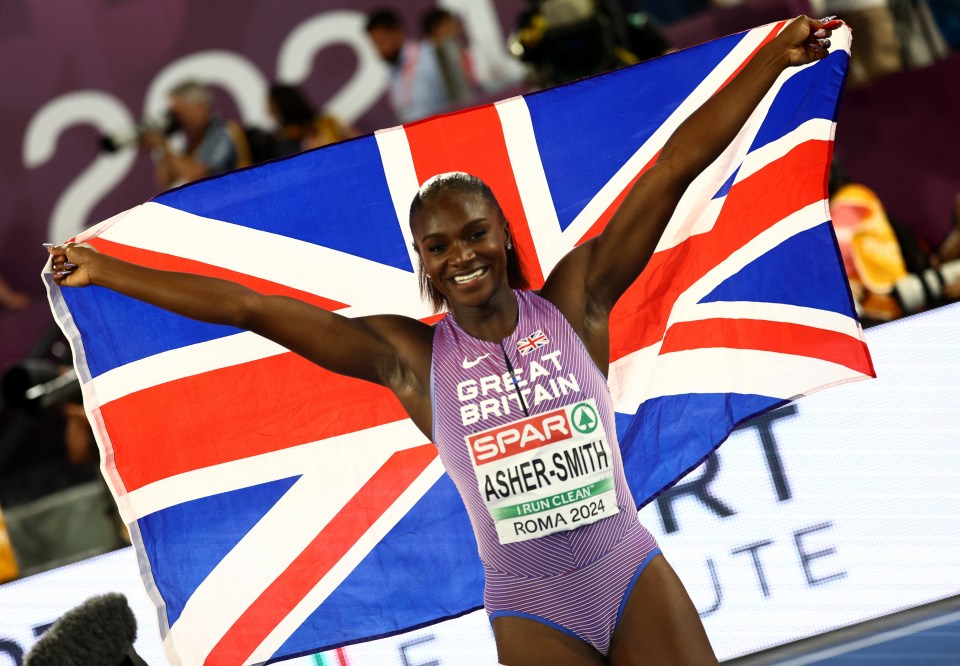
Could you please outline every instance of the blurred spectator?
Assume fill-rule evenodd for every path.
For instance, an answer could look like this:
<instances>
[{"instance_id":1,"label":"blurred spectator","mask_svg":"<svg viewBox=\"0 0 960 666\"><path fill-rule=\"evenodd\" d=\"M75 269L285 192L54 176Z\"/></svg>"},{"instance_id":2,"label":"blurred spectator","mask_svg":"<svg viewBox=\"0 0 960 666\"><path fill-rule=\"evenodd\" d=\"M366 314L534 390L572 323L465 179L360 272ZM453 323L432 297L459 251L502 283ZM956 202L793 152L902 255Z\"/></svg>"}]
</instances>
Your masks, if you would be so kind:
<instances>
[{"instance_id":1,"label":"blurred spectator","mask_svg":"<svg viewBox=\"0 0 960 666\"><path fill-rule=\"evenodd\" d=\"M939 27L927 0L889 0L895 19L901 44L901 49L905 67L915 69L930 66L936 61L945 58L949 53L949 48Z\"/></svg>"},{"instance_id":2,"label":"blurred spectator","mask_svg":"<svg viewBox=\"0 0 960 666\"><path fill-rule=\"evenodd\" d=\"M0 504L10 507L29 503L66 488L98 479L97 458L92 437L76 436L87 426L83 420L68 417L62 405L35 414L28 408L7 406L0 417Z\"/></svg>"},{"instance_id":3,"label":"blurred spectator","mask_svg":"<svg viewBox=\"0 0 960 666\"><path fill-rule=\"evenodd\" d=\"M28 296L10 287L6 281L0 275L0 308L14 310L24 310L29 306L30 300Z\"/></svg>"},{"instance_id":4,"label":"blurred spectator","mask_svg":"<svg viewBox=\"0 0 960 666\"><path fill-rule=\"evenodd\" d=\"M427 15L434 37L420 41L409 38L403 20L394 9L385 8L371 12L368 16L366 31L377 52L390 69L390 103L398 122L405 123L449 110L467 102L476 90L477 85L467 52L463 47L458 23L451 17Z\"/></svg>"},{"instance_id":5,"label":"blurred spectator","mask_svg":"<svg viewBox=\"0 0 960 666\"><path fill-rule=\"evenodd\" d=\"M472 55L467 46L462 25L459 18L444 8L435 7L426 11L422 18L422 31L425 41L433 45L435 51L447 96L452 105L461 105L473 98L479 87Z\"/></svg>"},{"instance_id":6,"label":"blurred spectator","mask_svg":"<svg viewBox=\"0 0 960 666\"><path fill-rule=\"evenodd\" d=\"M651 18L642 12L626 13L616 0L529 0L518 18L518 31L510 50L531 66L534 74L533 85L544 86L560 84L634 63L660 55L667 50L668 44Z\"/></svg>"},{"instance_id":7,"label":"blurred spectator","mask_svg":"<svg viewBox=\"0 0 960 666\"><path fill-rule=\"evenodd\" d=\"M169 96L169 110L182 136L184 148L176 149L160 130L146 131L141 139L141 147L150 151L155 161L155 172L157 183L164 189L251 163L249 146L240 125L234 121L225 119L214 110L212 93L206 85L190 80L182 83L172 89Z\"/></svg>"},{"instance_id":8,"label":"blurred spectator","mask_svg":"<svg viewBox=\"0 0 960 666\"><path fill-rule=\"evenodd\" d=\"M277 121L277 133L272 157L279 157L322 146L356 136L360 133L354 128L326 112L318 112L298 87L282 84L273 84L269 91L269 109L271 116Z\"/></svg>"},{"instance_id":9,"label":"blurred spectator","mask_svg":"<svg viewBox=\"0 0 960 666\"><path fill-rule=\"evenodd\" d=\"M960 3L955 0L928 0L929 7L942 35L951 48L955 50L960 50Z\"/></svg>"},{"instance_id":10,"label":"blurred spectator","mask_svg":"<svg viewBox=\"0 0 960 666\"><path fill-rule=\"evenodd\" d=\"M882 77L900 71L903 67L902 53L895 20L889 0L827 0L825 4L825 13L838 16L854 31L856 46L852 49L847 83L852 86L863 85Z\"/></svg>"},{"instance_id":11,"label":"blurred spectator","mask_svg":"<svg viewBox=\"0 0 960 666\"><path fill-rule=\"evenodd\" d=\"M109 489L99 470L99 457L93 431L80 402L80 388L75 373L69 365L69 349L61 335L47 338L47 344L35 348L32 355L6 368L2 375L2 405L0 409L0 504L4 507L9 535L21 575L27 575L60 562L130 544L129 535L120 518Z\"/></svg>"},{"instance_id":12,"label":"blurred spectator","mask_svg":"<svg viewBox=\"0 0 960 666\"><path fill-rule=\"evenodd\" d=\"M97 477L96 446L82 407L80 386L72 367L72 355L66 340L56 325L50 324L49 329L25 357L5 367L0 375L0 502L7 507L33 501L50 493Z\"/></svg>"},{"instance_id":13,"label":"blurred spectator","mask_svg":"<svg viewBox=\"0 0 960 666\"><path fill-rule=\"evenodd\" d=\"M863 85L906 68L914 69L928 66L947 55L948 48L934 14L926 0L825 0L825 12L831 14L836 14L850 26L854 33L855 46L852 50L848 82L853 86Z\"/></svg>"},{"instance_id":14,"label":"blurred spectator","mask_svg":"<svg viewBox=\"0 0 960 666\"><path fill-rule=\"evenodd\" d=\"M691 16L707 8L712 4L710 0L627 0L624 4L627 8L636 11L641 10L650 14L661 24L668 24Z\"/></svg>"}]
</instances>

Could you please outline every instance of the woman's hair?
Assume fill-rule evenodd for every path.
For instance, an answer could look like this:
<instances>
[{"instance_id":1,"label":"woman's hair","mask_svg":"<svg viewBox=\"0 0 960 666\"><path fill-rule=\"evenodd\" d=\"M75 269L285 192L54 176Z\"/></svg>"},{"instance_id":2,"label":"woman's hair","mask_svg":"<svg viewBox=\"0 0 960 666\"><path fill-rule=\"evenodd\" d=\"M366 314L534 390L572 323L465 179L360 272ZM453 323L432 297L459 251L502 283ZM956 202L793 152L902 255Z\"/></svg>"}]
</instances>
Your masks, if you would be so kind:
<instances>
[{"instance_id":1,"label":"woman's hair","mask_svg":"<svg viewBox=\"0 0 960 666\"><path fill-rule=\"evenodd\" d=\"M454 192L464 196L478 195L496 210L499 218L505 222L509 229L509 224L491 188L478 177L464 172L448 172L433 176L423 184L411 203L409 221L412 230L415 218L423 208L441 193ZM506 250L508 283L511 288L527 288L529 283L523 271L521 259L516 244L512 243ZM447 305L447 299L434 285L427 275L418 251L418 272L421 295L432 304L435 312L439 312Z\"/></svg>"}]
</instances>

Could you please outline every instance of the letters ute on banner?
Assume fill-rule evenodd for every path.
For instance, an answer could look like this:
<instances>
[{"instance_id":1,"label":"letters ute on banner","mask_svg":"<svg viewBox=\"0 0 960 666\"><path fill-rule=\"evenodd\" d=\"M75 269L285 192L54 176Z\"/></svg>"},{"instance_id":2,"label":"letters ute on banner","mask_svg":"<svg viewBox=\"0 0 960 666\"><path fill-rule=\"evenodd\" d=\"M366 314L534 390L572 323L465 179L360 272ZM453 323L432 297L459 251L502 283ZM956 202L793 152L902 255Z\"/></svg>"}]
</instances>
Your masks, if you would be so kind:
<instances>
[{"instance_id":1,"label":"letters ute on banner","mask_svg":"<svg viewBox=\"0 0 960 666\"><path fill-rule=\"evenodd\" d=\"M52 308L72 343L87 409L105 460L105 474L133 538L148 592L157 606L166 654L174 664L258 663L389 635L468 612L482 605L482 572L467 515L430 442L425 441L386 389L333 375L250 333L194 322L102 289L58 289L47 276ZM420 301L407 224L408 205L423 180L453 169L475 173L491 185L508 218L535 289L563 253L601 230L629 186L652 161L676 125L726 82L783 23L755 29L578 83L414 123L166 192L89 230L80 237L103 252L153 267L226 277L263 292L291 295L348 316L391 312L426 319L433 313ZM619 303L612 321L610 381L628 481L639 503L646 503L709 454L739 422L813 390L873 375L830 226L825 187L838 101L849 53L849 30L834 31L834 52L814 65L785 71L734 142L689 188L646 271ZM554 504L585 503L587 515L603 511L584 495L603 492L605 444L596 445L562 460L540 460L556 473L579 462L592 476L539 498L555 524ZM495 473L490 498L503 498L503 511L535 511L504 499ZM523 342L529 350L550 342L537 330ZM494 462L510 490L508 460Z\"/></svg>"}]
</instances>

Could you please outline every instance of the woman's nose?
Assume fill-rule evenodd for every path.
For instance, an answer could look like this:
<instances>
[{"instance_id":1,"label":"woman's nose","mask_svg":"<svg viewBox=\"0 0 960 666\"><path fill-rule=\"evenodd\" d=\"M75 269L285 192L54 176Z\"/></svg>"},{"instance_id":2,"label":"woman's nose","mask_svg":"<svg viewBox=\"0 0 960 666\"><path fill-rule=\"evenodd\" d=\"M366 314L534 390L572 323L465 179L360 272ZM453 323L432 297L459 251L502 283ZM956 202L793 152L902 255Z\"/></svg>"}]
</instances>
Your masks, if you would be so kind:
<instances>
[{"instance_id":1,"label":"woman's nose","mask_svg":"<svg viewBox=\"0 0 960 666\"><path fill-rule=\"evenodd\" d=\"M453 249L453 260L457 263L466 263L472 260L475 256L474 250L468 245L464 243L456 243Z\"/></svg>"}]
</instances>

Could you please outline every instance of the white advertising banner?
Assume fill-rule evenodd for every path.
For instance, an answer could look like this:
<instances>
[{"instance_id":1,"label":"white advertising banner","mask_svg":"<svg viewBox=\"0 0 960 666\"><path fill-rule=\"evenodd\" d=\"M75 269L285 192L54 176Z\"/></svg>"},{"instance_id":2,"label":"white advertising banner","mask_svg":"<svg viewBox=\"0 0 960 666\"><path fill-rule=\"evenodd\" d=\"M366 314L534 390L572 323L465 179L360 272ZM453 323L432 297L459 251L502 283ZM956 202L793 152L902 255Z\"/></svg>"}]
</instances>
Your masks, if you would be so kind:
<instances>
[{"instance_id":1,"label":"white advertising banner","mask_svg":"<svg viewBox=\"0 0 960 666\"><path fill-rule=\"evenodd\" d=\"M735 432L709 461L640 512L642 518L689 589L720 659L729 659L930 602L960 594L960 450L960 304L866 331L879 378L827 390L765 415ZM136 651L150 664L164 664L152 606L144 593L131 549L0 586L0 666L16 665L41 631L59 616L91 596L113 591L126 593L140 626ZM417 666L496 663L495 649L486 616L480 612L417 631L290 663Z\"/></svg>"},{"instance_id":2,"label":"white advertising banner","mask_svg":"<svg viewBox=\"0 0 960 666\"><path fill-rule=\"evenodd\" d=\"M708 463L641 512L642 521L657 535L665 553L683 579L699 609L718 656L730 658L960 594L960 428L957 418L960 395L960 306L956 305L866 331L878 378L827 390L754 420L734 434Z\"/></svg>"}]
</instances>

